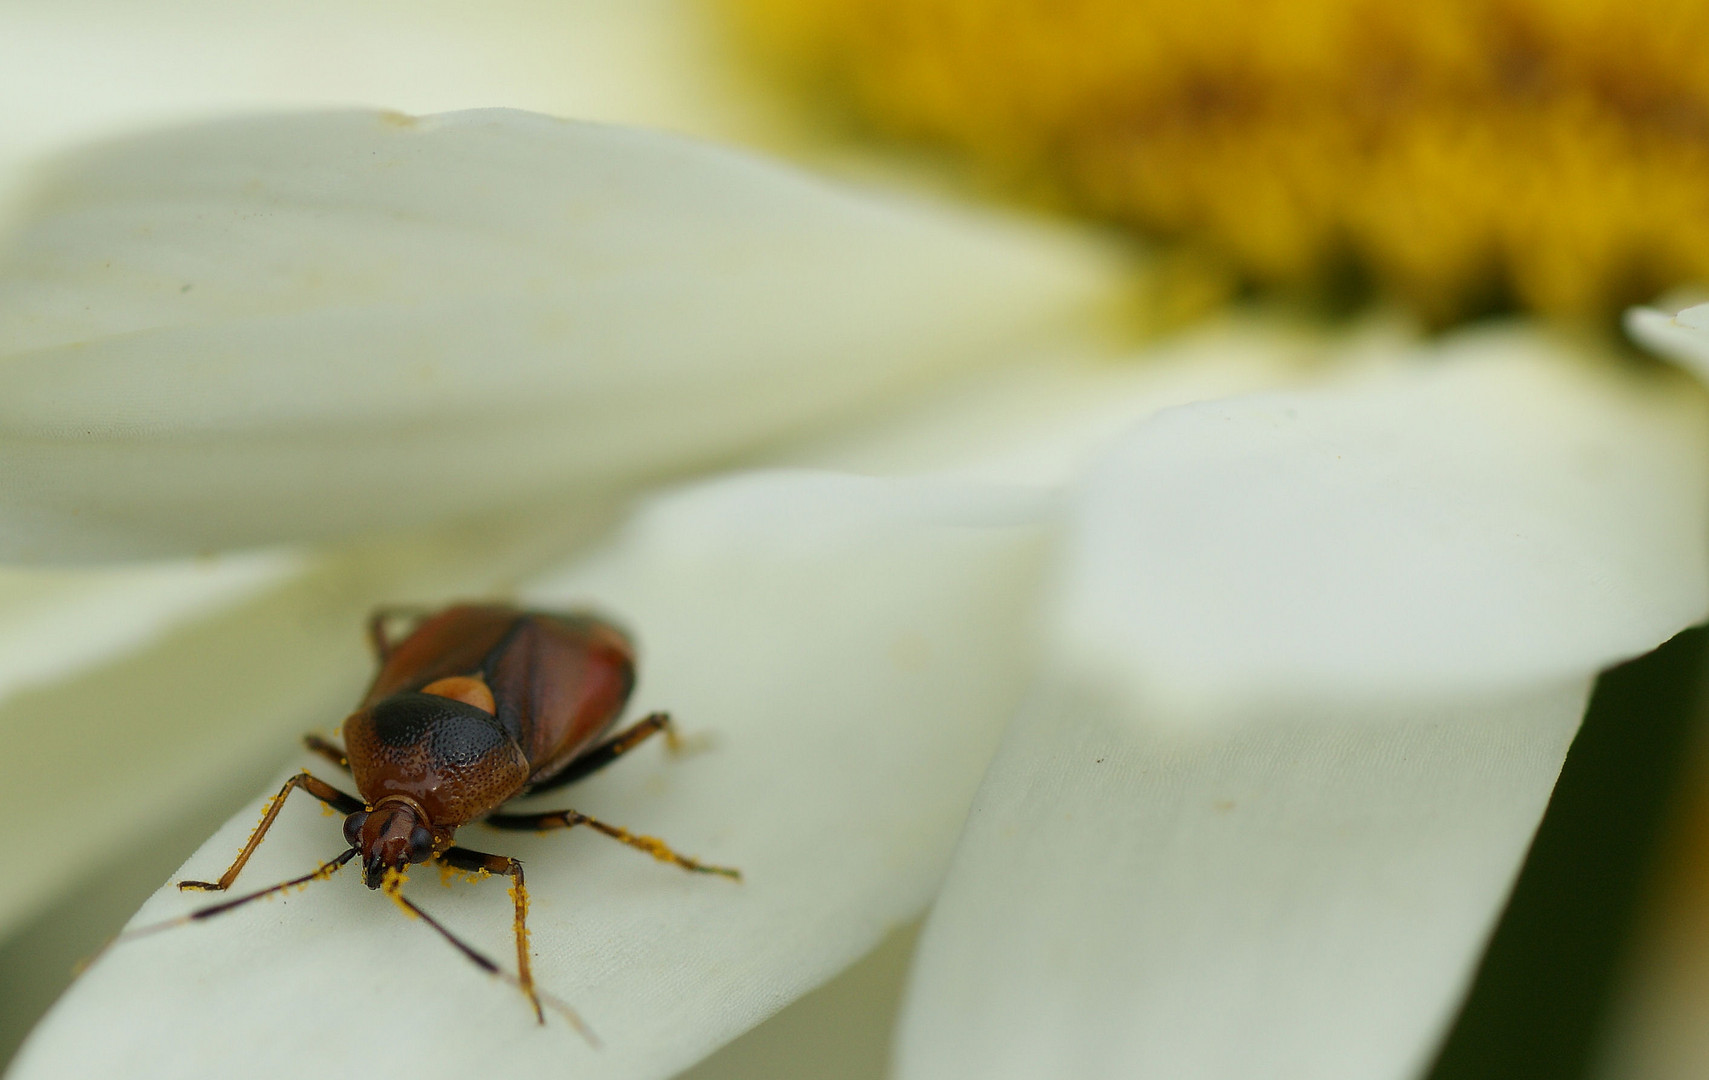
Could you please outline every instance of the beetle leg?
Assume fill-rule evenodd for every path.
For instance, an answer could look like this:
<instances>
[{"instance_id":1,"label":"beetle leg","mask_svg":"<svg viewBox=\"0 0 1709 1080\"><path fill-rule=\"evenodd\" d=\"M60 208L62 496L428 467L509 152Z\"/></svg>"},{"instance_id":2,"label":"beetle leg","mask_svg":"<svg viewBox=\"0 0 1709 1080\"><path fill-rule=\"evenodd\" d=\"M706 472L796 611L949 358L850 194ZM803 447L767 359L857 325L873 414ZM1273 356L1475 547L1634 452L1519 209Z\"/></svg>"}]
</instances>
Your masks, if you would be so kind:
<instances>
[{"instance_id":1,"label":"beetle leg","mask_svg":"<svg viewBox=\"0 0 1709 1080\"><path fill-rule=\"evenodd\" d=\"M705 864L675 852L658 838L635 834L573 810L525 814L495 814L484 819L484 823L499 829L541 831L585 825L607 836L652 855L661 861L671 862L689 871L716 874L741 881L740 870Z\"/></svg>"},{"instance_id":2,"label":"beetle leg","mask_svg":"<svg viewBox=\"0 0 1709 1080\"><path fill-rule=\"evenodd\" d=\"M262 818L236 859L217 882L181 881L177 886L182 890L199 890L222 891L229 889L278 816L289 793L295 788L301 788L338 812L349 814L366 808L363 802L334 788L305 771L290 778L269 802Z\"/></svg>"},{"instance_id":3,"label":"beetle leg","mask_svg":"<svg viewBox=\"0 0 1709 1080\"><path fill-rule=\"evenodd\" d=\"M303 742L309 750L322 756L346 771L350 772L350 764L345 751L330 741L313 734L303 736Z\"/></svg>"},{"instance_id":4,"label":"beetle leg","mask_svg":"<svg viewBox=\"0 0 1709 1080\"><path fill-rule=\"evenodd\" d=\"M682 740L674 728L670 715L664 712L654 712L598 746L582 754L571 762L561 771L529 789L532 794L561 787L592 774L641 744L653 735L662 731L671 750L681 750Z\"/></svg>"},{"instance_id":5,"label":"beetle leg","mask_svg":"<svg viewBox=\"0 0 1709 1080\"><path fill-rule=\"evenodd\" d=\"M218 915L258 899L329 878L360 852L354 848L349 848L333 859L328 861L312 872L245 895L193 911L177 918L127 931L114 938L115 942L129 940Z\"/></svg>"},{"instance_id":6,"label":"beetle leg","mask_svg":"<svg viewBox=\"0 0 1709 1080\"><path fill-rule=\"evenodd\" d=\"M370 615L367 626L368 636L372 647L378 659L383 662L387 659L394 643L387 637L386 630L387 623L398 618L409 618L420 619L431 613L425 607L412 605L395 605L376 608Z\"/></svg>"},{"instance_id":7,"label":"beetle leg","mask_svg":"<svg viewBox=\"0 0 1709 1080\"><path fill-rule=\"evenodd\" d=\"M540 999L536 992L531 971L526 917L528 902L524 881L522 864L516 859L506 856L483 853L460 847L451 847L437 855L437 859L445 865L464 871L509 875L514 883L510 891L515 905L514 928L516 942L518 971L521 987L533 1006L540 1023L545 1024Z\"/></svg>"}]
</instances>

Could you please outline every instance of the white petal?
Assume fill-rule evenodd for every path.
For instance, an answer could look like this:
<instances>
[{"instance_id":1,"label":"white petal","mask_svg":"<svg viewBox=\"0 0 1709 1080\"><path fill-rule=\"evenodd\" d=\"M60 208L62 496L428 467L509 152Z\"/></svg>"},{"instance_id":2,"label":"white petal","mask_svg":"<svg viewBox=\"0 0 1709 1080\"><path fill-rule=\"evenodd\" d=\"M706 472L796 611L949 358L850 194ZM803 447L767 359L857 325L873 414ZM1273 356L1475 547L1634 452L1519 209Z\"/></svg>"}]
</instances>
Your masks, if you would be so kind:
<instances>
[{"instance_id":1,"label":"white petal","mask_svg":"<svg viewBox=\"0 0 1709 1080\"><path fill-rule=\"evenodd\" d=\"M781 455L791 463L885 475L936 474L970 480L1052 487L1072 484L1136 423L1166 408L1300 383L1303 379L1361 364L1372 350L1389 355L1411 342L1383 325L1348 334L1311 333L1272 320L1229 317L1210 321L1139 350L1114 354L1065 347L1039 360L989 372L897 411L854 437L845 434L788 449Z\"/></svg>"},{"instance_id":2,"label":"white petal","mask_svg":"<svg viewBox=\"0 0 1709 1080\"><path fill-rule=\"evenodd\" d=\"M699 133L729 135L752 127L751 111L720 74L708 11L682 0L556 0L494 0L478 5L350 0L302 0L286 5L229 4L215 0L162 0L144 7L85 0L12 0L0 15L0 98L15 105L0 133L0 193L16 164L83 140L156 124L261 109L368 105L421 113L500 104L589 120L643 124Z\"/></svg>"},{"instance_id":3,"label":"white petal","mask_svg":"<svg viewBox=\"0 0 1709 1080\"><path fill-rule=\"evenodd\" d=\"M894 932L874 950L826 984L814 990L681 1075L676 1080L759 1080L810 1077L814 1080L875 1080L886 1075L902 991L918 934L917 923Z\"/></svg>"},{"instance_id":4,"label":"white petal","mask_svg":"<svg viewBox=\"0 0 1709 1080\"><path fill-rule=\"evenodd\" d=\"M1221 731L1146 728L1163 717L1058 688L1039 694L1007 738L980 792L946 884L922 938L898 1043L900 1080L1163 1077L1173 1080L1406 1080L1423 1068L1455 1006L1547 801L1583 708L1588 682L1505 700L1464 700L1444 705L1278 710L1268 725Z\"/></svg>"},{"instance_id":5,"label":"white petal","mask_svg":"<svg viewBox=\"0 0 1709 1080\"><path fill-rule=\"evenodd\" d=\"M1029 335L1102 299L1121 276L1100 252L1057 235L913 204L883 203L726 150L663 135L499 111L414 119L365 113L284 116L194 127L95 149L61 164L0 261L0 353L9 389L0 407L0 446L9 464L0 494L0 549L15 558L58 558L241 545L481 515L558 489L619 484L821 425L961 370L1004 359Z\"/></svg>"},{"instance_id":6,"label":"white petal","mask_svg":"<svg viewBox=\"0 0 1709 1080\"><path fill-rule=\"evenodd\" d=\"M1252 702L1259 713L1292 696L1417 693L1450 695L1575 678L1648 649L1709 611L1709 418L1702 395L1682 379L1625 377L1516 332L1469 338L1417 358L1426 362L1332 387L1219 401L1166 412L1137 430L1091 479L1065 572L1057 623L1058 661L1091 679L1182 701Z\"/></svg>"},{"instance_id":7,"label":"white petal","mask_svg":"<svg viewBox=\"0 0 1709 1080\"><path fill-rule=\"evenodd\" d=\"M652 746L574 788L567 800L582 810L664 838L684 851L742 868L744 883L683 874L593 834L521 836L470 829L462 841L519 855L528 865L536 970L544 986L577 1005L605 1044L594 1052L558 1022L539 1030L518 995L482 975L350 874L293 897L115 948L65 998L21 1054L14 1078L122 1072L131 1078L233 1070L249 1077L358 1074L374 1067L376 1025L431 1033L431 1051L410 1058L414 1073L461 1077L491 1069L494 1050L518 1074L660 1078L680 1069L855 959L929 901L982 769L1025 679L1046 504L1020 491L789 473L739 479L659 503L609 554L533 592L535 600L598 606L635 627L644 654L636 711L668 706L686 730L711 736L712 749L674 762ZM436 889L424 873L415 894L430 911L496 957L510 958L508 901L499 882ZM341 848L337 825L308 805L292 805L244 877L257 885L309 867ZM228 860L255 820L258 803L237 816L185 866L203 876ZM144 922L198 905L166 889L142 911Z\"/></svg>"},{"instance_id":8,"label":"white petal","mask_svg":"<svg viewBox=\"0 0 1709 1080\"><path fill-rule=\"evenodd\" d=\"M0 702L25 689L68 677L134 649L178 624L230 606L302 570L301 559L290 552L266 552L253 554L83 569L0 567ZM4 733L7 746L16 748L21 733ZM12 787L0 781L0 794Z\"/></svg>"},{"instance_id":9,"label":"white petal","mask_svg":"<svg viewBox=\"0 0 1709 1080\"><path fill-rule=\"evenodd\" d=\"M1055 670L1034 695L990 770L923 938L900 1041L901 1077L1135 1076L1400 1080L1422 1068L1458 1000L1544 808L1598 666L1658 643L1703 612L1705 414L1696 391L1680 380L1626 382L1500 339L1463 345L1429 371L1383 371L1341 388L1184 407L1143 424L1083 490L1047 654Z\"/></svg>"},{"instance_id":10,"label":"white petal","mask_svg":"<svg viewBox=\"0 0 1709 1080\"><path fill-rule=\"evenodd\" d=\"M55 686L123 669L147 653L154 641L222 616L304 572L303 561L286 552L84 570L0 568L0 746L0 817L11 824L0 842L0 859L31 862L31 872L0 877L0 929L4 929L89 867L91 858L134 836L137 815L150 801L151 778L142 773L162 761L130 745L133 737L147 743L148 735L127 725L122 703L116 711L80 708L91 700L56 698ZM144 790L118 814L109 799L123 798L126 779ZM31 856L46 836L53 836L55 858L41 861ZM126 688L117 685L112 696L123 703ZM136 696L147 697L151 687L136 685ZM154 783L171 783L169 769Z\"/></svg>"},{"instance_id":11,"label":"white petal","mask_svg":"<svg viewBox=\"0 0 1709 1080\"><path fill-rule=\"evenodd\" d=\"M1709 380L1709 303L1686 308L1672 315L1652 308L1631 308L1626 313L1625 326L1629 335L1640 344L1655 352L1678 362L1701 380Z\"/></svg>"}]
</instances>

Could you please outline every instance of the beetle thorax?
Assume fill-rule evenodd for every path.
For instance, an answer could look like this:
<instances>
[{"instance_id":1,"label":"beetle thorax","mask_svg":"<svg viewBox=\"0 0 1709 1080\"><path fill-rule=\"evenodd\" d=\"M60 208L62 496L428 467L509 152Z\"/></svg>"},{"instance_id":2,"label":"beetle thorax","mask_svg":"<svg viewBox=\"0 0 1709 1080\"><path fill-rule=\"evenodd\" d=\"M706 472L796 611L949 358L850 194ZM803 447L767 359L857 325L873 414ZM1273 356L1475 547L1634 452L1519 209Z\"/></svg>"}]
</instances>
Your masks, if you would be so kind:
<instances>
[{"instance_id":1,"label":"beetle thorax","mask_svg":"<svg viewBox=\"0 0 1709 1080\"><path fill-rule=\"evenodd\" d=\"M496 716L467 701L423 692L403 692L379 701L348 718L344 726L345 746L354 778L364 800L375 808L389 798L401 796L420 809L436 829L452 829L491 812L525 786L531 770L521 746Z\"/></svg>"}]
</instances>

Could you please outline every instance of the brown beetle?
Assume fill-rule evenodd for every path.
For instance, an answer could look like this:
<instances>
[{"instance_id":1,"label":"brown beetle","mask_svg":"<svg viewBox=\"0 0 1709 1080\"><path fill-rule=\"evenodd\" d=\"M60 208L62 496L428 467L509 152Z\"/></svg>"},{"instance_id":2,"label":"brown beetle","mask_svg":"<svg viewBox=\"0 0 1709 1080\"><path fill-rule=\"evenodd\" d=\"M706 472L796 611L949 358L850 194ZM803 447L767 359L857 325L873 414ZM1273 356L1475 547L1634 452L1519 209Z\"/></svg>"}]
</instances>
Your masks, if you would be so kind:
<instances>
[{"instance_id":1,"label":"brown beetle","mask_svg":"<svg viewBox=\"0 0 1709 1080\"><path fill-rule=\"evenodd\" d=\"M620 714L634 685L634 649L625 634L595 617L522 610L499 604L464 604L430 615L386 608L373 615L368 631L381 667L358 708L343 724L344 750L311 734L307 747L350 771L361 798L348 795L304 770L279 790L235 861L216 882L182 881L180 889L228 890L264 837L293 789L301 788L343 815L348 850L310 874L191 914L162 927L214 915L268 894L328 876L360 854L364 881L437 930L484 970L508 978L496 965L453 935L400 893L405 866L430 860L453 870L509 875L513 882L518 978L542 1023L541 996L532 982L526 927L527 895L520 861L453 845L457 828L476 821L504 830L548 830L583 825L686 869L740 879L739 871L704 864L676 853L656 838L635 835L571 809L541 813L501 813L499 808L515 797L560 788L607 765L658 732L677 745L668 714L655 713L601 742ZM393 619L420 614L410 634L394 642L386 633ZM547 998L585 1032L579 1020L560 1002Z\"/></svg>"}]
</instances>

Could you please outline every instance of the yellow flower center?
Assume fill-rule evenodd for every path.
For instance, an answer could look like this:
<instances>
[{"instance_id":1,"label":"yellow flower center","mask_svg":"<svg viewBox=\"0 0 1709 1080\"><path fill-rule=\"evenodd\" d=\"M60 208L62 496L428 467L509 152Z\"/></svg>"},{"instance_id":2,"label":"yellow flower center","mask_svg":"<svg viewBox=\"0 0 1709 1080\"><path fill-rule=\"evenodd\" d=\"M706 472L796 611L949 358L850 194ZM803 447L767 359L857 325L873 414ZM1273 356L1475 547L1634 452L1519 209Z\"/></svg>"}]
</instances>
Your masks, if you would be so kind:
<instances>
[{"instance_id":1,"label":"yellow flower center","mask_svg":"<svg viewBox=\"0 0 1709 1080\"><path fill-rule=\"evenodd\" d=\"M1557 314L1602 317L1673 284L1709 278L1709 62L1709 4L1700 0L1453 0L1420 4L1361 0L723 0L758 51L875 132L952 148L1021 191L1045 190L1079 210L1128 224L1230 267L1249 284L1318 291L1331 287L1397 296L1438 322L1513 304Z\"/></svg>"}]
</instances>

